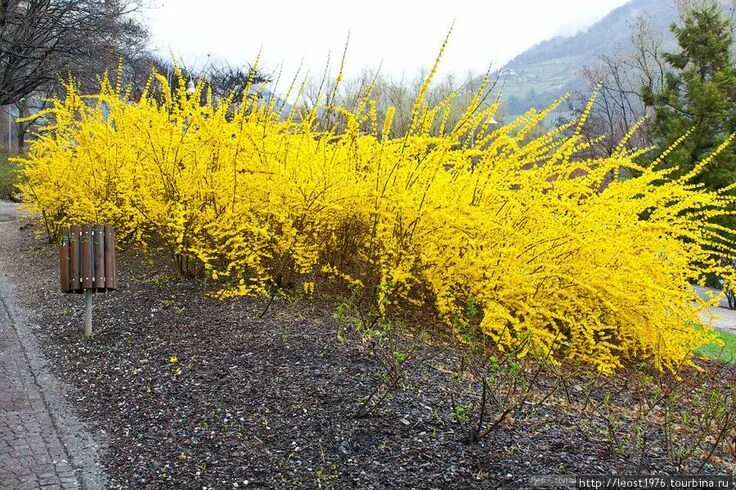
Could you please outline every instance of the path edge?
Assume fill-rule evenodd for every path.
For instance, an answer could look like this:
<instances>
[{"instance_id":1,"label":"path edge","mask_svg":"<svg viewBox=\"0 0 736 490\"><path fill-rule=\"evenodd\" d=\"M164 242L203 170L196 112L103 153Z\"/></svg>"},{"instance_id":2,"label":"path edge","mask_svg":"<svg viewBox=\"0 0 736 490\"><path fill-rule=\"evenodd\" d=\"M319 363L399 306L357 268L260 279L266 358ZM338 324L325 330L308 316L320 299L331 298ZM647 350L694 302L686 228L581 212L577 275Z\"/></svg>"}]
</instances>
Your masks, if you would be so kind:
<instances>
[{"instance_id":1,"label":"path edge","mask_svg":"<svg viewBox=\"0 0 736 490\"><path fill-rule=\"evenodd\" d=\"M40 327L31 320L32 315L15 300L13 291L20 289L21 285L14 283L14 277L0 261L0 308L4 309L18 338L35 382L39 389L50 418L82 489L99 489L107 487L107 480L100 463L100 453L106 448L93 438L91 434L77 418L63 394L71 392L64 383L58 380L52 373L47 359L42 352L33 330ZM14 226L13 221L6 226Z\"/></svg>"}]
</instances>

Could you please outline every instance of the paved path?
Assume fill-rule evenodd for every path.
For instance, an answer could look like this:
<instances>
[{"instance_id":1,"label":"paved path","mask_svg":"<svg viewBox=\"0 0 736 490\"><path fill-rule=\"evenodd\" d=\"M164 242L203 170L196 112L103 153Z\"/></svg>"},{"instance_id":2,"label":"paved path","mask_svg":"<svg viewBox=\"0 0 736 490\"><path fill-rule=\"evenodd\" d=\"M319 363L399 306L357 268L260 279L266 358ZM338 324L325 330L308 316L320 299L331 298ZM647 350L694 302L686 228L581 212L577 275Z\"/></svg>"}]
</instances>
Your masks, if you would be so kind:
<instances>
[{"instance_id":1,"label":"paved path","mask_svg":"<svg viewBox=\"0 0 736 490\"><path fill-rule=\"evenodd\" d=\"M84 488L95 489L104 487L104 477L97 463L97 445L69 410L63 395L63 388L50 373L31 328L32 323L25 311L18 303L17 290L21 273L0 260L0 489L67 489ZM0 256L13 257L7 254L22 222L16 220L20 217L15 204L0 200Z\"/></svg>"},{"instance_id":2,"label":"paved path","mask_svg":"<svg viewBox=\"0 0 736 490\"><path fill-rule=\"evenodd\" d=\"M18 205L9 201L0 200L0 222L5 222L14 220L20 217L20 214L18 210Z\"/></svg>"},{"instance_id":3,"label":"paved path","mask_svg":"<svg viewBox=\"0 0 736 490\"><path fill-rule=\"evenodd\" d=\"M0 488L17 489L48 487L53 488L79 488L79 483L69 462L69 457L62 443L43 397L41 389L37 383L4 302L0 308Z\"/></svg>"},{"instance_id":4,"label":"paved path","mask_svg":"<svg viewBox=\"0 0 736 490\"><path fill-rule=\"evenodd\" d=\"M729 309L727 300L723 298L718 306L710 307L709 312L701 311L701 318L704 324L711 320L714 328L734 333L736 333L736 310ZM707 299L710 295L714 295L720 292L709 288L694 286L693 287L703 299ZM712 314L712 319L708 316Z\"/></svg>"}]
</instances>

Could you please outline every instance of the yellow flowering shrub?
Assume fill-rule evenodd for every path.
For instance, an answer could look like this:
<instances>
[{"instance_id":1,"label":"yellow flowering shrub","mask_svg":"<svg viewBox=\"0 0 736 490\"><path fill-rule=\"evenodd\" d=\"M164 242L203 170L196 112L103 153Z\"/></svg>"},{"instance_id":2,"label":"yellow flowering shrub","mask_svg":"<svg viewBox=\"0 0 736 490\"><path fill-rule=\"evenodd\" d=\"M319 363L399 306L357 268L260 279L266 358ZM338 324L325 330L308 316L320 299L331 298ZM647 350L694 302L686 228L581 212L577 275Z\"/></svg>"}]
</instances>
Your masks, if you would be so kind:
<instances>
[{"instance_id":1,"label":"yellow flowering shrub","mask_svg":"<svg viewBox=\"0 0 736 490\"><path fill-rule=\"evenodd\" d=\"M124 242L168 250L182 274L216 279L222 297L266 294L274 287L296 285L308 295L324 286L362 290L382 314L395 314L405 307L432 309L440 323L465 342L482 336L507 349L523 338L528 348L543 352L554 347L557 358L580 360L608 373L630 360L647 360L659 369L675 369L695 348L715 338L710 330L693 327L699 316L691 302L704 306L689 286L717 267L715 253L732 251L732 235L710 220L728 212L730 189L714 194L693 183L691 175L675 180L656 165L641 168L623 143L612 157L588 160L575 157L586 146L575 127L559 128L535 137L530 133L554 108L526 114L504 127L491 124L496 106L482 104L486 83L455 124L447 125L453 96L430 107L424 98L431 75L415 102L408 133L390 139L393 109L380 118L368 96L354 108L332 107L283 114L278 104L253 97L236 106L229 100L214 100L201 82L190 94L183 79L171 88L164 77L154 75L144 95L137 101L106 81L97 95L81 96L70 83L66 95L42 115L50 122L21 161L27 207L38 214L52 236L64 225L81 222L113 223ZM323 123L328 114L339 131Z\"/></svg>"}]
</instances>

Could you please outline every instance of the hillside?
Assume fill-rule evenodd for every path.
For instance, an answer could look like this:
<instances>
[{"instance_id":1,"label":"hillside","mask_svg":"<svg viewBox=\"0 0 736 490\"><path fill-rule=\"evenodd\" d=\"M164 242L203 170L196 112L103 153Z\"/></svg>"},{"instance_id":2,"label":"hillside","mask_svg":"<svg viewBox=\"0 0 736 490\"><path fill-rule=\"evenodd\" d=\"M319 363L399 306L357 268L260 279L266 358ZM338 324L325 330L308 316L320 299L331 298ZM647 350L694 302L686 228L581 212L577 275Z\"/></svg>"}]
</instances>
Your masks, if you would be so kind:
<instances>
[{"instance_id":1,"label":"hillside","mask_svg":"<svg viewBox=\"0 0 736 490\"><path fill-rule=\"evenodd\" d=\"M634 0L612 11L598 22L573 36L560 36L545 41L534 46L515 57L500 70L504 84L505 113L512 115L520 114L533 107L544 107L566 92L586 89L586 82L581 79L579 72L582 67L595 63L598 56L632 49L631 35L634 21L644 13L653 27L663 34L666 43L672 39L669 29L670 24L678 19L678 12L674 0Z\"/></svg>"}]
</instances>

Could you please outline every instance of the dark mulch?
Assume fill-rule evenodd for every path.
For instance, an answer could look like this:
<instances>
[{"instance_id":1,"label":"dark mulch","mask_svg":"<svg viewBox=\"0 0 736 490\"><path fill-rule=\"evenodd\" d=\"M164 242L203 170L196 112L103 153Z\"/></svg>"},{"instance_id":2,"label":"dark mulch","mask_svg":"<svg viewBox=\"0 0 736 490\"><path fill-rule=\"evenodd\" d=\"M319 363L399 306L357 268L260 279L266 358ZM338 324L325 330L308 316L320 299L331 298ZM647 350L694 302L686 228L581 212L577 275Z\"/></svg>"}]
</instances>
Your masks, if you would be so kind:
<instances>
[{"instance_id":1,"label":"dark mulch","mask_svg":"<svg viewBox=\"0 0 736 490\"><path fill-rule=\"evenodd\" d=\"M115 488L176 488L309 487L342 488L493 488L525 485L529 475L626 472L666 472L674 470L663 449L654 447L644 460L635 461L612 454L599 419L563 403L557 395L532 412L514 418L478 444L467 444L451 416L448 391L451 381L442 352L413 371L410 392L398 393L375 418L354 419L355 403L370 391L377 367L358 340L340 341L328 306L303 301L274 303L263 318L258 318L266 303L261 300L214 300L192 283L177 282L144 257L125 253L120 256L120 291L95 297L95 335L88 341L80 337L84 298L57 292L56 249L32 238L30 229L11 236L0 260L10 260L23 271L28 283L17 293L41 315L38 335L57 376L71 385L72 399L81 418L109 445L103 462ZM726 467L706 466L705 471L724 471Z\"/></svg>"}]
</instances>

